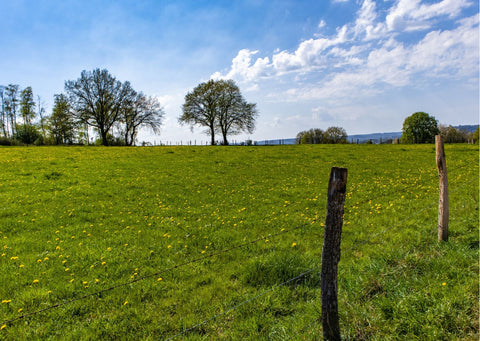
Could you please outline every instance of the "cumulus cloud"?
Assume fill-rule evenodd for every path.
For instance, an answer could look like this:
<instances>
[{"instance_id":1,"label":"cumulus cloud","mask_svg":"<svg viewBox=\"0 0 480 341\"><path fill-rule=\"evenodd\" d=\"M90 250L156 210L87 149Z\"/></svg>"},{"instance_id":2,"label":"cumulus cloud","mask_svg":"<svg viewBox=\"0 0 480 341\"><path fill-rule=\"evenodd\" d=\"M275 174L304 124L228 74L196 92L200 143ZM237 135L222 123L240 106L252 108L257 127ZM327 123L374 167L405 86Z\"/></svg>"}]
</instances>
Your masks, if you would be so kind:
<instances>
[{"instance_id":1,"label":"cumulus cloud","mask_svg":"<svg viewBox=\"0 0 480 341\"><path fill-rule=\"evenodd\" d=\"M239 81L253 84L252 89L260 89L259 83L264 79L280 79L289 74L295 75L293 81L309 79L288 89L276 97L281 100L298 99L323 99L351 97L371 96L382 92L384 87L403 87L409 85L419 75L432 79L446 77L478 77L479 23L479 15L455 21L464 9L472 5L469 0L444 0L434 3L425 4L418 0L397 0L390 9L380 15L373 0L364 0L358 10L355 20L338 28L336 34L328 37L316 37L302 41L294 51L277 50L270 56L254 57L261 52L246 49L240 50L232 62L230 70L224 74L216 73L211 77L224 78L233 78ZM422 30L427 30L421 39L413 40L399 39L399 35L407 35L412 31ZM434 24L443 17L451 21L452 29L442 29ZM320 21L319 27L324 25L324 21Z\"/></svg>"},{"instance_id":2,"label":"cumulus cloud","mask_svg":"<svg viewBox=\"0 0 480 341\"><path fill-rule=\"evenodd\" d=\"M421 4L421 0L399 0L392 8L386 18L386 24L388 29L392 31L407 30L405 31L424 30L431 27L431 23L430 19L441 16L447 16L451 18L457 17L463 9L472 5L471 1L463 0L445 0L431 4Z\"/></svg>"}]
</instances>

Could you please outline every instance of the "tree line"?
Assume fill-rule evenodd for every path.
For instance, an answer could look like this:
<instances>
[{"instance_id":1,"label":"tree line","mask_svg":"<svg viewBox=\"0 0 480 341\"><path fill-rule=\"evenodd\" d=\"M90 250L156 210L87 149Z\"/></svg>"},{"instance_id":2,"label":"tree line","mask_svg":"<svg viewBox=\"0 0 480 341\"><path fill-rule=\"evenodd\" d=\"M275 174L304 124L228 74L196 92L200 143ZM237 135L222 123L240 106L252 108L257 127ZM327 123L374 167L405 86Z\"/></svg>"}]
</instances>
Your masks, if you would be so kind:
<instances>
[{"instance_id":1,"label":"tree line","mask_svg":"<svg viewBox=\"0 0 480 341\"><path fill-rule=\"evenodd\" d=\"M314 128L309 130L299 132L297 135L295 140L296 144L341 144L348 143L347 138L347 134L344 128L340 127L333 126L328 128L324 131L318 128Z\"/></svg>"},{"instance_id":2,"label":"tree line","mask_svg":"<svg viewBox=\"0 0 480 341\"><path fill-rule=\"evenodd\" d=\"M436 134L442 135L445 143L465 143L470 142L479 143L479 126L473 133L450 126L439 124L435 117L424 112L416 112L404 119L402 130L402 136L398 142L408 144L434 143ZM295 140L296 144L325 144L348 143L346 131L341 127L330 127L324 131L321 129L316 128L299 132Z\"/></svg>"},{"instance_id":3,"label":"tree line","mask_svg":"<svg viewBox=\"0 0 480 341\"><path fill-rule=\"evenodd\" d=\"M96 143L106 145L135 145L140 128L147 128L159 134L165 113L157 98L134 90L128 81L120 82L105 69L96 69L92 71L82 71L79 79L66 81L64 87L65 93L55 94L51 115L46 115L44 106L39 96L35 102L32 88L29 86L20 91L19 85L0 86L0 144L8 145L15 144L89 144L93 134L98 137ZM222 134L223 144L228 144L228 136L244 131L252 132L255 127L255 119L257 115L256 104L249 103L243 98L237 85L231 80L211 81L200 84L191 92L186 95L182 114L179 118L179 123L208 128L206 132L211 136L211 143L215 145L215 133Z\"/></svg>"}]
</instances>

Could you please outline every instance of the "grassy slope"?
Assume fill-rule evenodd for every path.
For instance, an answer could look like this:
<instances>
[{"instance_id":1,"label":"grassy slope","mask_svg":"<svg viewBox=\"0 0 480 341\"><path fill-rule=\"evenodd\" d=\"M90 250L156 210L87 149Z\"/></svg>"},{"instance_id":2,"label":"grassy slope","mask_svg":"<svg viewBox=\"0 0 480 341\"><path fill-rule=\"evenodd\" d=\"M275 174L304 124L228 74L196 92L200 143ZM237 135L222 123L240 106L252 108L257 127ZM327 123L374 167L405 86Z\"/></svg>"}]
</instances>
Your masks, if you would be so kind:
<instances>
[{"instance_id":1,"label":"grassy slope","mask_svg":"<svg viewBox=\"0 0 480 341\"><path fill-rule=\"evenodd\" d=\"M264 236L299 227L295 230L134 283L11 323L0 331L2 339L62 338L71 339L165 338L236 305L306 270L320 266L322 235L328 177L331 165L349 168L348 190L339 274L339 301L342 333L346 339L478 339L478 146L456 145L446 146L450 190L451 236L449 242L441 245L436 242L436 223L437 179L433 146L345 146L101 148L0 148L0 238L4 238L1 258L0 317L2 321L138 278L181 263ZM320 310L319 273L315 271L305 279L278 288L186 334L186 339L318 339L322 327L315 322Z\"/></svg>"}]
</instances>

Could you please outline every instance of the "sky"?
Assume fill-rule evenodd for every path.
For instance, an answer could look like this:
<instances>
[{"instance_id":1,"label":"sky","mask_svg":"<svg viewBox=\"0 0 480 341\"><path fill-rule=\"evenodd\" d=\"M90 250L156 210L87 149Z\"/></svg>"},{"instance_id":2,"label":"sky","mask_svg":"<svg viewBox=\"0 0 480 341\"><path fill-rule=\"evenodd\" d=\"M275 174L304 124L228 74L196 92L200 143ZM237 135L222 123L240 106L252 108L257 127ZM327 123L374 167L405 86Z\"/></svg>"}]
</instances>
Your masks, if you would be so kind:
<instances>
[{"instance_id":1,"label":"sky","mask_svg":"<svg viewBox=\"0 0 480 341\"><path fill-rule=\"evenodd\" d=\"M55 0L22 1L0 0L0 85L19 84L22 89L31 85L35 96L40 96L50 114L54 95L64 92L65 81L79 79L82 70L106 69L120 81L130 81L134 89L159 99L165 112L161 133L156 136L144 130L138 138L152 142L209 141L202 127L181 126L178 121L186 95L199 84L210 79L234 79L247 102L257 103L258 115L255 132L230 137L236 141L294 138L301 130L342 126L349 135L401 131L404 119L416 111L425 111L444 125L479 124L479 0L272 0L190 1L174 0L59 1Z\"/></svg>"}]
</instances>

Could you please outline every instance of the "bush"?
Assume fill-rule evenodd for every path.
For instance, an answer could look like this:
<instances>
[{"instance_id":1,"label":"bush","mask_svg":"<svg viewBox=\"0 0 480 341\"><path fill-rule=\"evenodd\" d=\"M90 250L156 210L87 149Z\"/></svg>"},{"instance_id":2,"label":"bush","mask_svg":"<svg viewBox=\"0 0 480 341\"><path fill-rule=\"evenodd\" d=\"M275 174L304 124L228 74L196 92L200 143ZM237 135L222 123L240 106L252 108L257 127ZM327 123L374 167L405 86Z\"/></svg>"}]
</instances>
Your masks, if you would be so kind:
<instances>
[{"instance_id":1,"label":"bush","mask_svg":"<svg viewBox=\"0 0 480 341\"><path fill-rule=\"evenodd\" d=\"M16 139L21 142L25 144L33 144L37 139L41 138L41 135L35 126L29 125L23 124L25 125L17 125L16 134Z\"/></svg>"}]
</instances>

